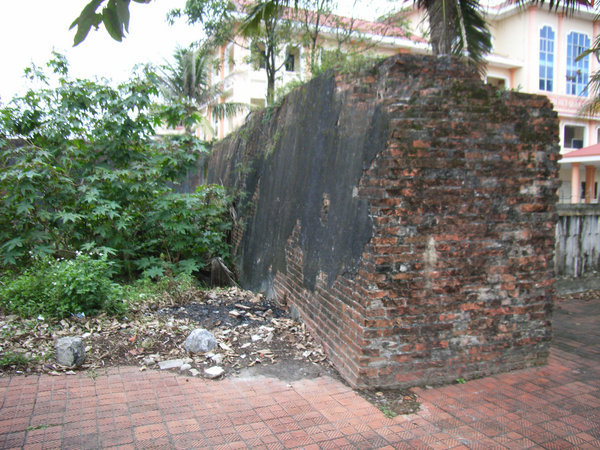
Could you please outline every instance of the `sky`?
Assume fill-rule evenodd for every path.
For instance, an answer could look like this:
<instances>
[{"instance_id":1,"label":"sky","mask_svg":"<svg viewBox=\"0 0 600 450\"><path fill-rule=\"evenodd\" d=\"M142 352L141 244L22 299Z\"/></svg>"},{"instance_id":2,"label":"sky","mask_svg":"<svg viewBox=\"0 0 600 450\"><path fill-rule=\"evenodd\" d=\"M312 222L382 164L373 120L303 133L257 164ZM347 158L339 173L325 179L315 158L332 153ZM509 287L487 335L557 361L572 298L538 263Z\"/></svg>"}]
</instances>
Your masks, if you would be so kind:
<instances>
[{"instance_id":1,"label":"sky","mask_svg":"<svg viewBox=\"0 0 600 450\"><path fill-rule=\"evenodd\" d=\"M55 50L67 56L72 76L83 78L107 78L115 82L126 81L137 63L164 63L172 54L177 45L186 46L201 36L200 27L191 27L181 19L173 26L166 24L166 13L174 7L183 7L185 0L154 0L148 5L141 5L134 2L130 3L131 16L128 36L121 42L114 41L102 27L97 31L91 30L85 41L76 47L72 46L75 30L68 30L71 24L89 0L0 0L0 103L6 103L16 94L24 92L28 85L22 71L33 63L42 67L51 57L51 52ZM374 13L373 4L387 0L369 2L356 15L367 18ZM347 13L352 0L338 0L343 10Z\"/></svg>"},{"instance_id":2,"label":"sky","mask_svg":"<svg viewBox=\"0 0 600 450\"><path fill-rule=\"evenodd\" d=\"M162 63L169 58L177 44L185 46L198 39L200 32L198 27L190 27L182 20L172 27L165 22L166 14L171 8L184 5L185 0L154 0L150 5L141 5L131 1L131 16L129 30L130 34L121 42L114 41L102 27L97 31L91 30L85 41L76 47L72 47L75 30L68 30L71 24L89 0L0 0L0 98L4 104L27 86L22 71L33 63L42 67L50 58L53 50L65 54L70 64L70 71L73 76L86 78L103 77L118 82L127 80L135 64L149 62Z\"/></svg>"}]
</instances>

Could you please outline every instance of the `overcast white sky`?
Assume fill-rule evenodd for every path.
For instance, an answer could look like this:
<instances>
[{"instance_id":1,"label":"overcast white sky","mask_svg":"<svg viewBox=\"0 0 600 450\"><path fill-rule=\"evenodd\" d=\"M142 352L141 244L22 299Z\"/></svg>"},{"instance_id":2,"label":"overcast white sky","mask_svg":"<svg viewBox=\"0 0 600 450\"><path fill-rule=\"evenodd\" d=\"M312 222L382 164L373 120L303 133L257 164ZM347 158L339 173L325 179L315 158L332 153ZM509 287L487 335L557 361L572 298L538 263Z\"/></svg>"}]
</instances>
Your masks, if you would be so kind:
<instances>
[{"instance_id":1,"label":"overcast white sky","mask_svg":"<svg viewBox=\"0 0 600 450\"><path fill-rule=\"evenodd\" d=\"M184 4L186 0L155 0L149 5L141 5L131 1L131 18L129 28L130 33L121 43L114 41L102 27L99 31L92 30L85 41L76 47L72 47L74 31L68 28L89 0L0 0L0 98L5 103L27 83L22 77L23 69L33 62L42 66L49 58L53 49L67 55L73 76L91 78L95 76L108 78L118 81L127 80L134 64L148 62L161 63L172 54L176 44L187 45L198 38L199 31L187 26L183 21L171 27L165 22L166 12L172 8Z\"/></svg>"},{"instance_id":2,"label":"overcast white sky","mask_svg":"<svg viewBox=\"0 0 600 450\"><path fill-rule=\"evenodd\" d=\"M53 49L67 55L73 76L86 78L103 77L118 81L127 80L135 64L148 62L161 63L172 54L177 44L185 46L199 38L200 30L189 26L181 19L175 26L168 25L165 19L167 11L175 7L183 7L185 0L154 0L150 5L141 5L131 1L131 17L129 29L130 33L121 43L114 41L102 27L99 31L92 30L84 42L73 49L74 30L69 30L70 25L89 0L0 0L0 102L5 103L26 86L22 71L33 62L42 66L49 58ZM362 16L373 15L373 2L364 1ZM353 0L339 0L341 6L348 12Z\"/></svg>"}]
</instances>

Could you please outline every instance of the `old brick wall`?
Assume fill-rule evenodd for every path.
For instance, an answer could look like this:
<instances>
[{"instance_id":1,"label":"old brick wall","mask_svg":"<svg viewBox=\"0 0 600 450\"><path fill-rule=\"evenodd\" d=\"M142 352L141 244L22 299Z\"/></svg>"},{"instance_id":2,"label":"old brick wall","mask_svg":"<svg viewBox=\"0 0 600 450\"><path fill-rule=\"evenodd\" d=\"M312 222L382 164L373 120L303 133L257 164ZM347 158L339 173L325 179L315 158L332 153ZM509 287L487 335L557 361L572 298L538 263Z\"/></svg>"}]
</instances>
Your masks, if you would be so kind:
<instances>
[{"instance_id":1,"label":"old brick wall","mask_svg":"<svg viewBox=\"0 0 600 450\"><path fill-rule=\"evenodd\" d=\"M218 145L211 164L211 178L249 193L237 206L244 223L237 255L241 281L248 287L265 290L298 314L324 345L336 368L354 386L402 386L447 381L493 373L545 362L550 339L553 298L553 258L558 147L558 122L546 97L498 91L482 84L474 73L456 61L402 54L384 62L375 72L357 77L329 76L293 93L278 110L252 118L241 134Z\"/></svg>"}]
</instances>

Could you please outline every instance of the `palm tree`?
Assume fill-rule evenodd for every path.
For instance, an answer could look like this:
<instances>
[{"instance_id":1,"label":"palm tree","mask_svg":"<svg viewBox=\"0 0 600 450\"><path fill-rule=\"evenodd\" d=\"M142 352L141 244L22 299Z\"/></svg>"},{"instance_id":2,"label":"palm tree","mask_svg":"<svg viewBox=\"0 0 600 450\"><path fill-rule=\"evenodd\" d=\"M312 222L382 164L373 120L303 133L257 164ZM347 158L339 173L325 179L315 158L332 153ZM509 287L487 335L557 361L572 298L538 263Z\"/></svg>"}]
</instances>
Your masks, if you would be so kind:
<instances>
[{"instance_id":1,"label":"palm tree","mask_svg":"<svg viewBox=\"0 0 600 450\"><path fill-rule=\"evenodd\" d=\"M225 102L223 98L223 86L221 82L211 83L210 76L210 70L212 62L212 56L205 47L198 48L177 48L174 53L174 62L160 67L158 73L154 73L154 80L166 103L161 108L161 117L171 126L183 125L187 134L191 134L199 126L210 131L210 120L201 112L206 109L216 119L233 116L249 107L241 103Z\"/></svg>"},{"instance_id":2,"label":"palm tree","mask_svg":"<svg viewBox=\"0 0 600 450\"><path fill-rule=\"evenodd\" d=\"M430 42L433 54L442 56L449 55L466 56L467 60L474 65L481 73L485 68L484 56L491 51L491 36L479 0L415 0L415 5L424 10L428 19L430 32Z\"/></svg>"},{"instance_id":3,"label":"palm tree","mask_svg":"<svg viewBox=\"0 0 600 450\"><path fill-rule=\"evenodd\" d=\"M484 62L484 57L492 49L491 36L479 0L413 0L417 6L425 11L429 22L430 34L430 41L434 55L454 55L463 56L481 72L485 69ZM275 15L283 8L293 6L297 8L299 0L263 0L255 3L242 25L242 32L251 32L255 30L259 22Z\"/></svg>"}]
</instances>

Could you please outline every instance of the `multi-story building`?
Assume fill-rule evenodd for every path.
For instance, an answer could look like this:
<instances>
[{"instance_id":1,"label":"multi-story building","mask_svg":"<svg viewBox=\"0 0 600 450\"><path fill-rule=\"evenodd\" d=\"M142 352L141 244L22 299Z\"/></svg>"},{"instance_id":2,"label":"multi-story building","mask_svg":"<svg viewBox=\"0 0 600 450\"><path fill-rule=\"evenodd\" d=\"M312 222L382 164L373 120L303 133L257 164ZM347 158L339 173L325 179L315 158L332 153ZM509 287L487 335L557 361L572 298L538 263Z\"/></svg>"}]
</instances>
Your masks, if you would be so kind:
<instances>
[{"instance_id":1,"label":"multi-story building","mask_svg":"<svg viewBox=\"0 0 600 450\"><path fill-rule=\"evenodd\" d=\"M592 150L584 151L586 157L574 159L570 152L600 143L600 115L586 115L581 111L593 94L588 85L591 74L600 69L600 64L597 55L578 56L595 42L599 31L599 24L595 22L596 11L582 3L573 14L566 14L561 10L549 10L548 6L521 6L514 1L490 3L487 15L493 38L493 53L488 57L487 82L511 89L545 95L551 100L559 117L561 149L562 156L560 176L562 184L559 190L559 202L577 203L581 200L588 202L597 202L600 160L600 152Z\"/></svg>"},{"instance_id":2,"label":"multi-story building","mask_svg":"<svg viewBox=\"0 0 600 450\"><path fill-rule=\"evenodd\" d=\"M560 120L561 153L565 154L600 142L600 115L586 116L580 111L593 94L587 86L591 75L600 68L599 55L578 56L596 41L600 27L594 20L596 11L582 3L572 15L558 10L549 10L548 6L521 5L511 0L506 1L490 0L486 12L492 36L493 50L487 57L486 82L499 88L546 95L553 103ZM319 42L321 49L335 48L340 28L353 28L357 40L358 35L369 47L367 53L385 56L401 52L428 52L428 46L425 39L427 23L420 11L414 10L406 15L410 32L406 28L378 23L337 17L328 19L321 31ZM251 43L241 39L220 49L221 63L213 78L224 83L227 100L264 107L267 86L266 73L261 67L251 64ZM588 150L583 159L566 157L561 161L559 202L598 202L600 151ZM278 57L282 68L278 74L277 85L282 86L293 80L305 80L309 78L308 50L301 45L289 43ZM221 138L242 124L244 115L214 122L215 136Z\"/></svg>"},{"instance_id":3,"label":"multi-story building","mask_svg":"<svg viewBox=\"0 0 600 450\"><path fill-rule=\"evenodd\" d=\"M407 35L406 30L398 26L339 16L327 15L320 18L318 46L322 51L338 48L345 51L351 50L367 56L391 56L400 52L419 52L424 53L428 51L427 41L419 37ZM212 73L212 82L221 82L224 88L224 96L221 101L237 102L257 107L264 107L267 89L267 76L263 65L257 62L261 59L252 53L264 51L263 44L238 36L234 41L219 49L220 64ZM281 88L294 81L306 81L311 78L310 67L310 53L308 48L300 44L301 23L291 30L297 32L298 36L291 36L290 42L283 46L281 53L277 57L276 66L280 67L276 77L276 88ZM221 138L238 128L244 122L246 113L222 120L213 119L214 137Z\"/></svg>"}]
</instances>

